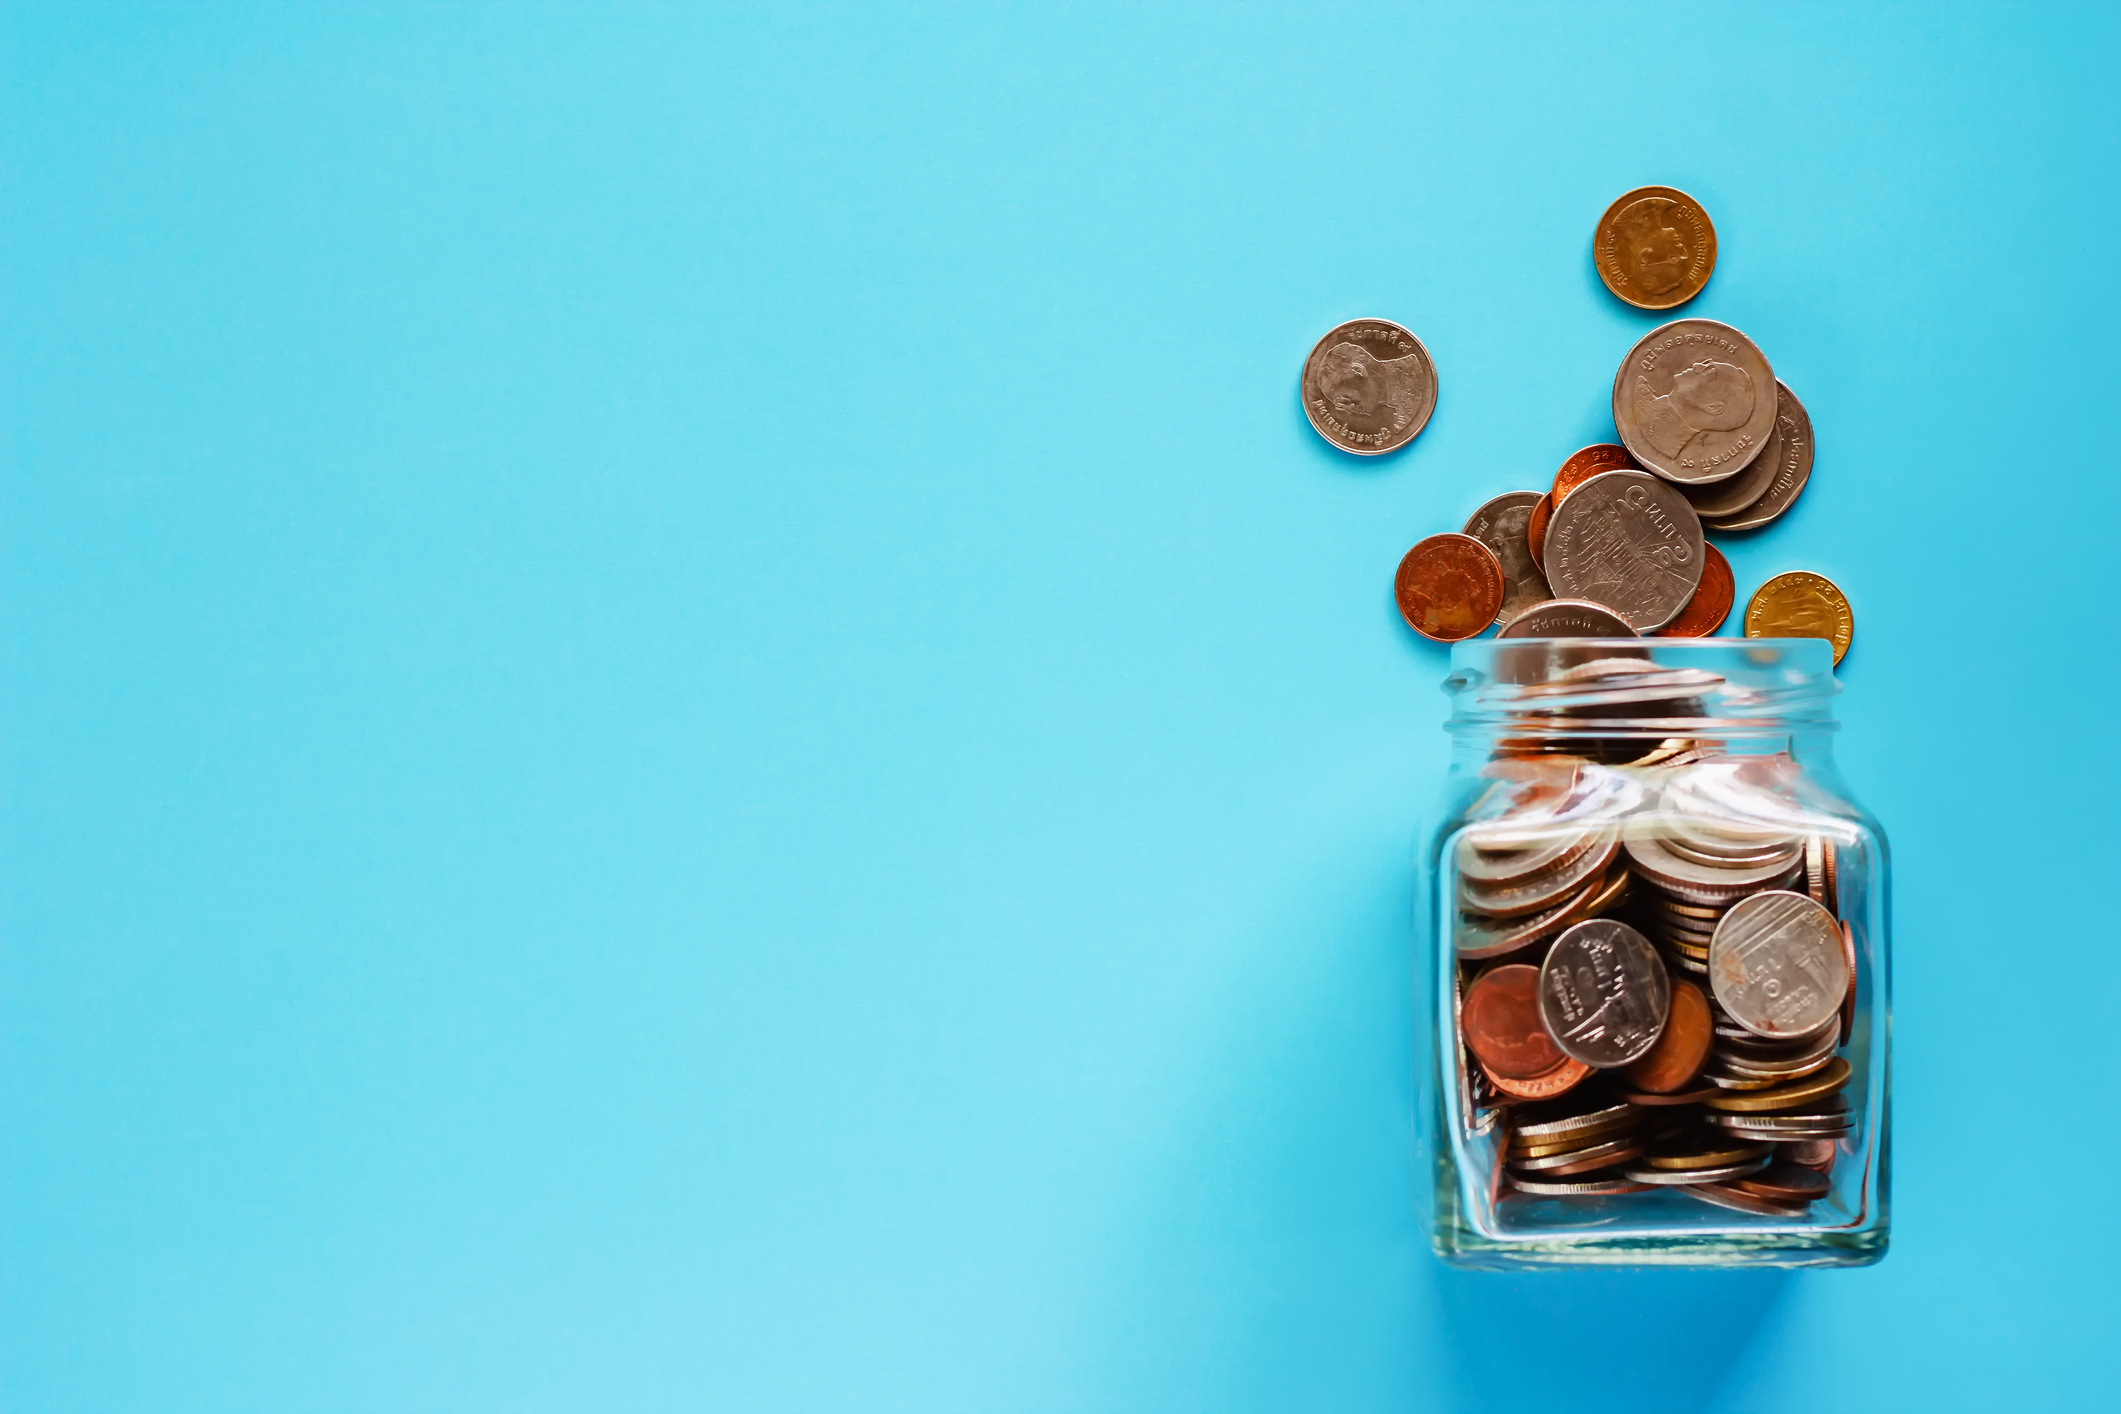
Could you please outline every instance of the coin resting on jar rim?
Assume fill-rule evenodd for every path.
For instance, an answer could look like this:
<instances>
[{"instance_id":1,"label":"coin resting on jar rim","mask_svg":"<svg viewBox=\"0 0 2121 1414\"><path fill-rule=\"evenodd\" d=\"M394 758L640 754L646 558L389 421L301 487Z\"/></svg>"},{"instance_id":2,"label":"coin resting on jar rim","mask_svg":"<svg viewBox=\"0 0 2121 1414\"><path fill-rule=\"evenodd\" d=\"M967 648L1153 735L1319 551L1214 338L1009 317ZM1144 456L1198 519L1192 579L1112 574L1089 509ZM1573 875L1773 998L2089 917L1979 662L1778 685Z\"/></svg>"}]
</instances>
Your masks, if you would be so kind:
<instances>
[{"instance_id":1,"label":"coin resting on jar rim","mask_svg":"<svg viewBox=\"0 0 2121 1414\"><path fill-rule=\"evenodd\" d=\"M1614 295L1641 309L1666 309L1682 304L1699 293L1713 273L1717 250L1715 230L1704 208L1685 192L1665 186L1647 186L1628 191L1611 203L1598 222L1593 236L1594 260L1602 280Z\"/></svg>"},{"instance_id":2,"label":"coin resting on jar rim","mask_svg":"<svg viewBox=\"0 0 2121 1414\"><path fill-rule=\"evenodd\" d=\"M1424 345L1412 332L1386 319L1357 319L1337 326L1317 342L1304 364L1299 392L1308 419L1318 433L1338 448L1359 455L1380 455L1405 445L1420 433L1434 410L1438 386L1436 371Z\"/></svg>"}]
</instances>

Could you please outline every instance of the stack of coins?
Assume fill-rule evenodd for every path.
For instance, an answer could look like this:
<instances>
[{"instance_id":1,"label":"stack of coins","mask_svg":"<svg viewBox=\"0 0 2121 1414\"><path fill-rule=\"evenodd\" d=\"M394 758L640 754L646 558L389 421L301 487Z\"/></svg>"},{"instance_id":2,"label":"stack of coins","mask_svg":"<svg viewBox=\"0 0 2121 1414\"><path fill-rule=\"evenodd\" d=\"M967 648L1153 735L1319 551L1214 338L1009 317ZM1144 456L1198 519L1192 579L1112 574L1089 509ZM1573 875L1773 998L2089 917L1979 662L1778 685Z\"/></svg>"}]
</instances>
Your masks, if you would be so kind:
<instances>
[{"instance_id":1,"label":"stack of coins","mask_svg":"<svg viewBox=\"0 0 2121 1414\"><path fill-rule=\"evenodd\" d=\"M1455 950L1461 1095L1476 1126L1500 1131L1502 1197L1590 1199L1665 1188L1759 1217L1800 1218L1831 1189L1827 1173L1855 1121L1840 1093L1849 1081L1856 973L1853 930L1840 919L1837 825L1797 801L1798 768L1786 754L1733 755L1712 739L1614 740L1625 753L1610 763L1589 758L1576 732L1504 746L1485 771L1493 784L1446 857ZM1591 658L1517 689L1524 704L1557 704L1544 720L1583 730L1611 710L1667 718L1701 714L1700 699L1723 682L1716 673L1660 668L1639 658Z\"/></svg>"},{"instance_id":2,"label":"stack of coins","mask_svg":"<svg viewBox=\"0 0 2121 1414\"><path fill-rule=\"evenodd\" d=\"M1507 631L1554 600L1596 604L1622 626L1600 634L1706 637L1720 629L1736 600L1730 565L1703 534L1754 531L1785 514L1808 483L1815 449L1809 415L1757 346L1740 330L1719 321L1685 317L1645 333L1621 360L1610 391L1616 441L1581 448L1563 461L1548 490L1509 491L1477 507L1460 531L1430 536L1406 552L1394 581L1397 600L1410 627L1435 641L1457 641L1499 626ZM1345 451L1366 456L1392 452L1418 437L1437 405L1437 370L1414 333L1386 319L1362 319L1339 325L1317 342L1304 366L1299 389L1307 417L1323 438ZM1598 221L1593 246L1598 272L1615 296L1641 309L1671 309L1700 293L1714 271L1717 235L1701 203L1670 187L1643 187L1617 198ZM1748 603L1743 631L1749 636L1816 636L1832 641L1838 664L1854 627L1845 596L1823 576L1800 572L1771 579Z\"/></svg>"}]
</instances>

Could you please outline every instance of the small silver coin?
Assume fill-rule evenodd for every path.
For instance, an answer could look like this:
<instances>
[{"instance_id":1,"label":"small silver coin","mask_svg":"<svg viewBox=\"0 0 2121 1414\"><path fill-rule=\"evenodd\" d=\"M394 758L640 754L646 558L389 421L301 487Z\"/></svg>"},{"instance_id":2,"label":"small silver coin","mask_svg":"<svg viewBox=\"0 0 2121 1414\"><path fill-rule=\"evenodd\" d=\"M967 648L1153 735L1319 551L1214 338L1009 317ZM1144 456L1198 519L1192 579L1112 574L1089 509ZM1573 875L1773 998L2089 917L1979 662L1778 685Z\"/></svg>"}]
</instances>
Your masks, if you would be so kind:
<instances>
[{"instance_id":1,"label":"small silver coin","mask_svg":"<svg viewBox=\"0 0 2121 1414\"><path fill-rule=\"evenodd\" d=\"M1586 600L1550 599L1526 609L1510 619L1498 634L1498 638L1629 638L1638 636L1637 631L1626 620L1603 604Z\"/></svg>"},{"instance_id":2,"label":"small silver coin","mask_svg":"<svg viewBox=\"0 0 2121 1414\"><path fill-rule=\"evenodd\" d=\"M1809 425L1794 394L1777 382L1777 418L1761 452L1739 473L1719 482L1683 488L1685 494L1705 522L1743 512L1761 498L1776 479L1777 469L1800 456L1808 471L1811 445ZM1802 432L1796 431L1799 420L1804 420Z\"/></svg>"},{"instance_id":3,"label":"small silver coin","mask_svg":"<svg viewBox=\"0 0 2121 1414\"><path fill-rule=\"evenodd\" d=\"M1527 1140L1544 1141L1564 1138L1579 1131L1591 1131L1618 1126L1636 1118L1640 1112L1636 1106L1625 1102L1555 1119L1520 1123L1513 1128L1515 1137Z\"/></svg>"},{"instance_id":4,"label":"small silver coin","mask_svg":"<svg viewBox=\"0 0 2121 1414\"><path fill-rule=\"evenodd\" d=\"M1777 383L1765 357L1749 338L1731 326L1707 319L1683 319L1652 330L1633 346L1615 374L1611 408L1621 441L1642 466L1675 483L1699 485L1726 480L1744 469L1762 450L1777 418Z\"/></svg>"},{"instance_id":5,"label":"small silver coin","mask_svg":"<svg viewBox=\"0 0 2121 1414\"><path fill-rule=\"evenodd\" d=\"M1471 912L1504 918L1530 915L1553 905L1602 872L1618 851L1617 831L1605 830L1593 834L1557 865L1529 878L1494 884L1479 882L1460 876L1457 891L1460 906Z\"/></svg>"},{"instance_id":6,"label":"small silver coin","mask_svg":"<svg viewBox=\"0 0 2121 1414\"><path fill-rule=\"evenodd\" d=\"M1790 507L1808 482L1814 455L1813 431L1806 410L1789 390L1778 382L1778 411L1776 428L1755 465L1772 464L1775 470L1760 495L1741 509L1727 513L1702 511L1712 530L1729 532L1755 529L1779 517Z\"/></svg>"},{"instance_id":7,"label":"small silver coin","mask_svg":"<svg viewBox=\"0 0 2121 1414\"><path fill-rule=\"evenodd\" d=\"M1709 966L1714 997L1731 1019L1758 1036L1776 1039L1810 1036L1837 1019L1850 979L1841 930L1830 912L1806 896L1780 889L1758 893L1735 904L1718 924L1711 947Z\"/></svg>"},{"instance_id":8,"label":"small silver coin","mask_svg":"<svg viewBox=\"0 0 2121 1414\"><path fill-rule=\"evenodd\" d=\"M1343 450L1360 455L1379 455L1402 447L1420 433L1434 410L1438 387L1436 372L1425 346L1412 332L1386 319L1358 319L1337 326L1317 342L1304 364L1299 392L1308 419L1321 436Z\"/></svg>"},{"instance_id":9,"label":"small silver coin","mask_svg":"<svg viewBox=\"0 0 2121 1414\"><path fill-rule=\"evenodd\" d=\"M1663 627L1685 607L1699 586L1705 560L1703 532L1694 510L1677 489L1642 471L1611 471L1590 478L1555 509L1549 521L1544 552L1546 577L1558 595L1605 605L1640 633Z\"/></svg>"},{"instance_id":10,"label":"small silver coin","mask_svg":"<svg viewBox=\"0 0 2121 1414\"><path fill-rule=\"evenodd\" d=\"M1533 559L1527 538L1527 524L1532 510L1541 498L1541 492L1515 491L1498 496L1483 504L1466 522L1463 533L1483 542L1497 555L1505 577L1504 599L1497 621L1506 624L1527 609L1553 597L1542 570Z\"/></svg>"},{"instance_id":11,"label":"small silver coin","mask_svg":"<svg viewBox=\"0 0 2121 1414\"><path fill-rule=\"evenodd\" d=\"M1670 987L1664 963L1648 940L1630 925L1609 919L1593 919L1573 925L1556 939L1540 969L1539 998L1541 1020L1563 1053L1584 1064L1604 1068L1626 1065L1647 1053L1661 1036L1669 1013Z\"/></svg>"},{"instance_id":12,"label":"small silver coin","mask_svg":"<svg viewBox=\"0 0 2121 1414\"><path fill-rule=\"evenodd\" d=\"M1626 1179L1601 1179L1584 1182L1571 1182L1564 1180L1545 1182L1505 1171L1505 1178L1510 1187L1522 1193L1533 1196L1597 1196L1627 1194L1640 1191L1642 1186Z\"/></svg>"}]
</instances>

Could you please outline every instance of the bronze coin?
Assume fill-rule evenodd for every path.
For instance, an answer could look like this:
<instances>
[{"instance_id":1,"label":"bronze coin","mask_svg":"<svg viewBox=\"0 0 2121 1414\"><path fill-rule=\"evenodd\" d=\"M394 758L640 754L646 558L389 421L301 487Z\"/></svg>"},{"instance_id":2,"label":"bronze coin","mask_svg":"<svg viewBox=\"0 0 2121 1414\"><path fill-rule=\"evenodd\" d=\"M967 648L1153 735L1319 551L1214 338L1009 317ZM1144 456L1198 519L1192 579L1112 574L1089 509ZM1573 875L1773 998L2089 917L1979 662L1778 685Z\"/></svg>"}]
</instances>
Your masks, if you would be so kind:
<instances>
[{"instance_id":1,"label":"bronze coin","mask_svg":"<svg viewBox=\"0 0 2121 1414\"><path fill-rule=\"evenodd\" d=\"M1642 1141L1634 1135L1624 1134L1590 1146L1543 1157L1510 1156L1509 1166L1521 1172L1563 1175L1604 1167L1639 1156L1643 1153Z\"/></svg>"},{"instance_id":2,"label":"bronze coin","mask_svg":"<svg viewBox=\"0 0 2121 1414\"><path fill-rule=\"evenodd\" d=\"M1683 1191L1714 1205L1758 1216L1791 1219L1800 1219L1808 1216L1808 1209L1801 1205L1773 1202L1736 1186L1742 1179L1723 1182L1688 1185Z\"/></svg>"},{"instance_id":3,"label":"bronze coin","mask_svg":"<svg viewBox=\"0 0 2121 1414\"><path fill-rule=\"evenodd\" d=\"M1530 513L1527 522L1527 543L1534 564L1544 568L1543 554L1547 527L1553 508L1553 500L1550 494L1543 494Z\"/></svg>"},{"instance_id":4,"label":"bronze coin","mask_svg":"<svg viewBox=\"0 0 2121 1414\"><path fill-rule=\"evenodd\" d=\"M1765 1144L1710 1132L1691 1135L1684 1140L1666 1143L1650 1154L1646 1161L1652 1168L1671 1171L1691 1171L1721 1168L1755 1159L1771 1152Z\"/></svg>"},{"instance_id":5,"label":"bronze coin","mask_svg":"<svg viewBox=\"0 0 2121 1414\"><path fill-rule=\"evenodd\" d=\"M1712 1038L1712 1018L1706 996L1696 984L1676 977L1671 982L1670 1008L1664 1031L1648 1053L1626 1067L1622 1073L1640 1089L1654 1093L1667 1093L1679 1090L1699 1072L1708 1055Z\"/></svg>"},{"instance_id":6,"label":"bronze coin","mask_svg":"<svg viewBox=\"0 0 2121 1414\"><path fill-rule=\"evenodd\" d=\"M1672 622L1655 632L1654 636L1696 638L1713 636L1726 620L1735 600L1735 581L1727 560L1714 545L1705 542L1702 578L1692 597Z\"/></svg>"},{"instance_id":7,"label":"bronze coin","mask_svg":"<svg viewBox=\"0 0 2121 1414\"><path fill-rule=\"evenodd\" d=\"M1733 1181L1733 1186L1773 1201L1796 1202L1809 1202L1825 1196L1830 1190L1831 1184L1827 1176L1811 1168L1781 1157L1760 1173Z\"/></svg>"},{"instance_id":8,"label":"bronze coin","mask_svg":"<svg viewBox=\"0 0 2121 1414\"><path fill-rule=\"evenodd\" d=\"M1616 444L1592 444L1572 454L1557 472L1550 495L1552 505L1557 507L1576 489L1592 477L1606 471L1641 469L1633 456L1624 446Z\"/></svg>"},{"instance_id":9,"label":"bronze coin","mask_svg":"<svg viewBox=\"0 0 2121 1414\"><path fill-rule=\"evenodd\" d=\"M1540 1020L1538 1002L1539 968L1521 964L1507 964L1482 973L1465 992L1461 1010L1461 1023L1467 1043L1484 1067L1496 1075L1514 1079L1527 1079L1548 1073L1565 1059Z\"/></svg>"},{"instance_id":10,"label":"bronze coin","mask_svg":"<svg viewBox=\"0 0 2121 1414\"><path fill-rule=\"evenodd\" d=\"M1395 597L1404 618L1414 630L1435 641L1454 642L1478 635L1491 624L1502 606L1505 580L1500 562L1492 550L1477 538L1457 533L1433 535L1416 544L1401 561L1395 577Z\"/></svg>"},{"instance_id":11,"label":"bronze coin","mask_svg":"<svg viewBox=\"0 0 2121 1414\"><path fill-rule=\"evenodd\" d=\"M1702 1103L1712 1096L1724 1093L1713 1086L1700 1086L1690 1089L1669 1093L1664 1093L1636 1090L1624 1090L1620 1094L1631 1103L1646 1106L1675 1106Z\"/></svg>"},{"instance_id":12,"label":"bronze coin","mask_svg":"<svg viewBox=\"0 0 2121 1414\"><path fill-rule=\"evenodd\" d=\"M1539 1178L1556 1178L1572 1176L1605 1168L1637 1158L1642 1154L1640 1143L1628 1143L1617 1147L1608 1145L1599 1147L1596 1151L1585 1150L1591 1157L1581 1158L1536 1171Z\"/></svg>"},{"instance_id":13,"label":"bronze coin","mask_svg":"<svg viewBox=\"0 0 2121 1414\"><path fill-rule=\"evenodd\" d=\"M1778 1150L1783 1156L1800 1165L1823 1172L1831 1169L1838 1156L1838 1147L1833 1139L1804 1139L1778 1144Z\"/></svg>"},{"instance_id":14,"label":"bronze coin","mask_svg":"<svg viewBox=\"0 0 2121 1414\"><path fill-rule=\"evenodd\" d=\"M1523 1079L1516 1079L1500 1076L1482 1064L1482 1071L1497 1090L1518 1098L1535 1100L1551 1098L1565 1093L1592 1074L1592 1068L1577 1061L1565 1059L1560 1065L1542 1075Z\"/></svg>"},{"instance_id":15,"label":"bronze coin","mask_svg":"<svg viewBox=\"0 0 2121 1414\"><path fill-rule=\"evenodd\" d=\"M1680 190L1662 186L1646 186L1626 192L1610 205L1595 227L1593 256L1600 276L1610 291L1629 304L1646 309L1670 309L1699 294L1713 272L1717 251L1714 227L1701 204Z\"/></svg>"},{"instance_id":16,"label":"bronze coin","mask_svg":"<svg viewBox=\"0 0 2121 1414\"><path fill-rule=\"evenodd\" d=\"M1831 642L1834 666L1843 659L1853 638L1853 618L1849 602L1838 586L1823 576L1803 571L1792 571L1776 575L1756 590L1749 602L1744 621L1744 636L1760 638L1793 637L1817 637Z\"/></svg>"}]
</instances>

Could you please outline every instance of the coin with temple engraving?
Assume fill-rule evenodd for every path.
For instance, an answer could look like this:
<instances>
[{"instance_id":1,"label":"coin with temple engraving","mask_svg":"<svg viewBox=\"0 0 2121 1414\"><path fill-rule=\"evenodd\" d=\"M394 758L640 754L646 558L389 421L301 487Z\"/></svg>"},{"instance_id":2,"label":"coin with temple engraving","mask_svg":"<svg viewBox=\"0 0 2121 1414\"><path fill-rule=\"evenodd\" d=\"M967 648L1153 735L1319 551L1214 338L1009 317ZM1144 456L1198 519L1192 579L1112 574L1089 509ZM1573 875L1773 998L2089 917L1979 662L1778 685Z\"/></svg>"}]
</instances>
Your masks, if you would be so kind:
<instances>
[{"instance_id":1,"label":"coin with temple engraving","mask_svg":"<svg viewBox=\"0 0 2121 1414\"><path fill-rule=\"evenodd\" d=\"M1714 227L1702 205L1683 191L1665 186L1645 186L1624 193L1605 210L1594 231L1593 255L1600 277L1612 294L1639 308L1658 310L1679 306L1699 293L1713 273L1718 249Z\"/></svg>"},{"instance_id":2,"label":"coin with temple engraving","mask_svg":"<svg viewBox=\"0 0 2121 1414\"><path fill-rule=\"evenodd\" d=\"M1386 319L1361 319L1338 325L1316 343L1302 370L1300 395L1307 416L1316 431L1335 446L1357 455L1378 455L1400 448L1420 433L1435 408L1438 384L1435 368L1423 343L1410 331Z\"/></svg>"},{"instance_id":3,"label":"coin with temple engraving","mask_svg":"<svg viewBox=\"0 0 2121 1414\"><path fill-rule=\"evenodd\" d=\"M1612 411L1621 442L1643 467L1672 482L1699 486L1736 476L1759 455L1776 423L1777 384L1766 358L1748 337L1729 325L1707 319L1686 319L1667 324L1643 336L1622 360L1612 387Z\"/></svg>"},{"instance_id":4,"label":"coin with temple engraving","mask_svg":"<svg viewBox=\"0 0 2121 1414\"><path fill-rule=\"evenodd\" d=\"M1557 1046L1571 1058L1596 1067L1624 1066L1646 1054L1656 1043L1665 1026L1670 1005L1667 972L1654 947L1635 928L1613 919L1591 919L1569 928L1556 939L1540 969L1540 1016Z\"/></svg>"},{"instance_id":5,"label":"coin with temple engraving","mask_svg":"<svg viewBox=\"0 0 2121 1414\"><path fill-rule=\"evenodd\" d=\"M1527 537L1529 516L1542 498L1540 492L1514 491L1492 498L1481 506L1467 521L1462 532L1486 544L1499 560L1505 577L1504 599L1498 617L1505 623L1531 606L1552 597L1541 567L1532 557Z\"/></svg>"},{"instance_id":6,"label":"coin with temple engraving","mask_svg":"<svg viewBox=\"0 0 2121 1414\"><path fill-rule=\"evenodd\" d=\"M1710 950L1709 974L1715 999L1735 1022L1756 1035L1773 1039L1809 1036L1837 1019L1850 979L1840 926L1830 912L1804 895L1784 890L1766 890L1737 902L1716 926Z\"/></svg>"},{"instance_id":7,"label":"coin with temple engraving","mask_svg":"<svg viewBox=\"0 0 2121 1414\"><path fill-rule=\"evenodd\" d=\"M1677 616L1693 597L1703 573L1705 543L1697 516L1679 490L1642 471L1612 471L1593 476L1554 509L1548 524L1545 548L1546 575L1557 596L1591 601L1609 607L1639 633L1661 627Z\"/></svg>"}]
</instances>

